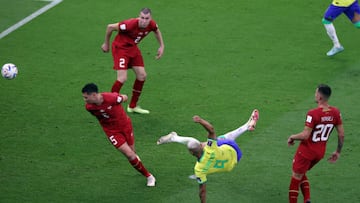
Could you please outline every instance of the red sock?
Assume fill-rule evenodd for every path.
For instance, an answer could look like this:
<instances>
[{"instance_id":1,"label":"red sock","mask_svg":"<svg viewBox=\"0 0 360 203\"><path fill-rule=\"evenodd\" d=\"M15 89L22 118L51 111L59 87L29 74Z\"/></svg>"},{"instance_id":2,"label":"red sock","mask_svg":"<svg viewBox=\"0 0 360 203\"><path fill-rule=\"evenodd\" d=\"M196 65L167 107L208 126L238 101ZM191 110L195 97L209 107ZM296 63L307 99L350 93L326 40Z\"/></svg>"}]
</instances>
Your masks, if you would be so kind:
<instances>
[{"instance_id":1,"label":"red sock","mask_svg":"<svg viewBox=\"0 0 360 203\"><path fill-rule=\"evenodd\" d=\"M123 83L117 80L116 80L113 85L111 91L112 92L120 93L120 90L123 85Z\"/></svg>"},{"instance_id":2,"label":"red sock","mask_svg":"<svg viewBox=\"0 0 360 203\"><path fill-rule=\"evenodd\" d=\"M141 81L136 79L133 86L132 96L131 101L129 105L130 108L135 108L137 105L138 100L140 96L143 86L145 81Z\"/></svg>"},{"instance_id":3,"label":"red sock","mask_svg":"<svg viewBox=\"0 0 360 203\"><path fill-rule=\"evenodd\" d=\"M307 175L304 175L301 181L300 185L302 193L304 197L304 203L307 203L305 202L310 201L310 185L308 180L306 176Z\"/></svg>"},{"instance_id":4,"label":"red sock","mask_svg":"<svg viewBox=\"0 0 360 203\"><path fill-rule=\"evenodd\" d=\"M143 175L146 177L149 177L151 175L143 165L139 158L137 156L134 160L130 161L129 161L132 166Z\"/></svg>"},{"instance_id":5,"label":"red sock","mask_svg":"<svg viewBox=\"0 0 360 203\"><path fill-rule=\"evenodd\" d=\"M297 203L298 196L299 190L299 185L301 181L302 180L298 180L293 177L292 176L289 188L289 203Z\"/></svg>"}]
</instances>

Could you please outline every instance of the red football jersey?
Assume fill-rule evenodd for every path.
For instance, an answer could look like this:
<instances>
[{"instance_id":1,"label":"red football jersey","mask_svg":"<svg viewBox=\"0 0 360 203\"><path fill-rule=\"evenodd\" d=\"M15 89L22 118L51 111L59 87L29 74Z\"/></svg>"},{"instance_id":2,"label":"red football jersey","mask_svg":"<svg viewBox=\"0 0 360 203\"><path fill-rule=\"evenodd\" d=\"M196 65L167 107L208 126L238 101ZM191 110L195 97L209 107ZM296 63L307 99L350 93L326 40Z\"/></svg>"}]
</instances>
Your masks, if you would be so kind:
<instances>
[{"instance_id":1,"label":"red football jersey","mask_svg":"<svg viewBox=\"0 0 360 203\"><path fill-rule=\"evenodd\" d=\"M98 119L102 127L105 132L117 132L122 130L128 127L131 122L129 117L128 117L121 104L121 98L118 93L101 93L103 97L104 102L100 105L92 104L86 104L86 110L88 111Z\"/></svg>"},{"instance_id":2,"label":"red football jersey","mask_svg":"<svg viewBox=\"0 0 360 203\"><path fill-rule=\"evenodd\" d=\"M115 38L113 42L116 46L121 47L126 47L133 46L137 44L152 31L155 31L159 28L154 20L150 20L150 21L149 25L145 28L140 29L138 25L138 23L139 19L135 18L130 19L119 22L119 31Z\"/></svg>"},{"instance_id":3,"label":"red football jersey","mask_svg":"<svg viewBox=\"0 0 360 203\"><path fill-rule=\"evenodd\" d=\"M305 123L306 127L312 128L311 134L307 140L303 140L300 144L298 150L304 157L310 160L314 159L319 159L323 158L326 150L326 144L335 126L342 124L342 121L340 111L335 107L330 107L326 110L327 109L319 108L312 109L308 111Z\"/></svg>"}]
</instances>

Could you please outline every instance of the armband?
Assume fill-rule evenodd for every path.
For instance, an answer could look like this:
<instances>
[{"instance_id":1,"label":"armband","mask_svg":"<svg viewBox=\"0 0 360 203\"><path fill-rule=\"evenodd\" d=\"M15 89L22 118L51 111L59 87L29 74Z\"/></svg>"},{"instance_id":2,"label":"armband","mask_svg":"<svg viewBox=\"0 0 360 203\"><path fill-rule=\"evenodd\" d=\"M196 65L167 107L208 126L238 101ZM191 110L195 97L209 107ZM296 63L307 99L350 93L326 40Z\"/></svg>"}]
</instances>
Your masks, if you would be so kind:
<instances>
[{"instance_id":1,"label":"armband","mask_svg":"<svg viewBox=\"0 0 360 203\"><path fill-rule=\"evenodd\" d=\"M120 94L117 98L117 102L120 103L123 101L123 98Z\"/></svg>"}]
</instances>

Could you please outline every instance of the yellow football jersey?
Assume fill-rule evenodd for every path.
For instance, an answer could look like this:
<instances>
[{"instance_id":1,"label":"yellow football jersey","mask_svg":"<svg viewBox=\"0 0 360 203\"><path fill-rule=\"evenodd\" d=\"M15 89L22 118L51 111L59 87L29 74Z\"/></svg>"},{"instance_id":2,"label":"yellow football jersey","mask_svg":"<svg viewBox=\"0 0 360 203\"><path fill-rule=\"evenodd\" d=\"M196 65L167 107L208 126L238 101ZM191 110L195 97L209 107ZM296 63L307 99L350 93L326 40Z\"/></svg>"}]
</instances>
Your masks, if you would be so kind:
<instances>
[{"instance_id":1,"label":"yellow football jersey","mask_svg":"<svg viewBox=\"0 0 360 203\"><path fill-rule=\"evenodd\" d=\"M333 0L332 4L336 6L345 7L347 7L354 3L356 0Z\"/></svg>"},{"instance_id":2,"label":"yellow football jersey","mask_svg":"<svg viewBox=\"0 0 360 203\"><path fill-rule=\"evenodd\" d=\"M201 184L207 182L207 175L212 173L223 172L231 171L237 163L237 154L234 148L228 145L224 144L220 146L217 146L217 140L208 139L207 145L204 147L204 151L202 156L197 162L194 168L195 174L197 178L197 182Z\"/></svg>"}]
</instances>

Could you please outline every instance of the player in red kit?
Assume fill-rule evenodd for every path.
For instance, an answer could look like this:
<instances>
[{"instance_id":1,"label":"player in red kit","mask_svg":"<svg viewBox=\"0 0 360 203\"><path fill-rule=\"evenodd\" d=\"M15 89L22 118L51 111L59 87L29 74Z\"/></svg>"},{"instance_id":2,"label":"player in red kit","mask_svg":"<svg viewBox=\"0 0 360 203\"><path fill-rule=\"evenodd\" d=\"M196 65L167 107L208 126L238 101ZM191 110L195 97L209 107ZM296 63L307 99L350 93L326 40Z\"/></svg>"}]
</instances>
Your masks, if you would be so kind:
<instances>
[{"instance_id":1,"label":"player in red kit","mask_svg":"<svg viewBox=\"0 0 360 203\"><path fill-rule=\"evenodd\" d=\"M336 128L338 136L338 143L336 151L332 153L328 161L334 163L337 161L340 155L344 140L344 131L340 111L335 107L329 105L328 100L331 94L331 88L327 85L321 84L316 89L315 96L315 100L318 104L317 108L312 109L308 111L306 118L304 130L297 134L291 135L288 139L288 145L290 146L294 145L294 140L299 140L300 142L293 160L292 172L292 176L289 188L289 203L296 203L298 198L299 188L300 186L304 199L304 203L310 203L310 185L306 175L307 172L324 157L327 142L333 129Z\"/></svg>"},{"instance_id":2,"label":"player in red kit","mask_svg":"<svg viewBox=\"0 0 360 203\"><path fill-rule=\"evenodd\" d=\"M85 107L87 111L88 111L97 118L109 140L118 150L126 156L132 166L147 178L147 186L154 187L156 181L154 176L150 173L147 170L143 165L139 157L135 152L134 138L133 131L132 123L130 119L127 115L122 106L121 103L127 101L127 96L122 94L116 93L98 93L98 88L94 83L89 83L84 86L82 90L83 97L86 103Z\"/></svg>"},{"instance_id":3,"label":"player in red kit","mask_svg":"<svg viewBox=\"0 0 360 203\"><path fill-rule=\"evenodd\" d=\"M135 72L136 78L133 86L132 97L129 105L126 111L144 114L150 113L150 111L142 108L137 105L147 75L144 66L143 58L140 50L137 45L139 42L151 32L154 32L157 40L160 46L158 49L156 59L160 59L163 54L164 46L162 35L155 21L152 20L151 11L149 8L143 8L140 12L139 17L125 20L118 23L110 24L107 26L105 40L101 47L104 52L109 52L110 40L112 33L116 30L117 34L112 44L112 53L114 65L113 67L117 72L117 78L112 87L112 92L120 92L121 88L127 79L127 70L131 68Z\"/></svg>"}]
</instances>

